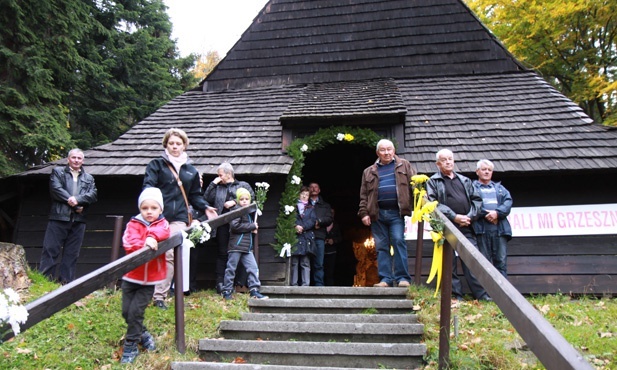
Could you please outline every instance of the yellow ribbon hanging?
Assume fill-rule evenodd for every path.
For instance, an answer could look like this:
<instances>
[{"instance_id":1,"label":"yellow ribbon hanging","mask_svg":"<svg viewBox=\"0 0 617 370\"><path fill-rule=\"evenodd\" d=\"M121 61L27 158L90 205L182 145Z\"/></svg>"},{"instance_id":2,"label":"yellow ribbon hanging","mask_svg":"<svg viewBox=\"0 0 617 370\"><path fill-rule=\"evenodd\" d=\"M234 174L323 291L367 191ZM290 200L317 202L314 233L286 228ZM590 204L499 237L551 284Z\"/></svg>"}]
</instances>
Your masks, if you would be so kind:
<instances>
[{"instance_id":1,"label":"yellow ribbon hanging","mask_svg":"<svg viewBox=\"0 0 617 370\"><path fill-rule=\"evenodd\" d=\"M427 282L429 283L437 276L435 295L436 296L440 288L442 277L443 251L443 222L437 216L433 214L438 205L438 201L428 202L422 206L422 199L427 195L426 184L430 179L427 175L414 175L411 179L411 184L413 188L413 213L411 221L418 223L422 221L429 223L432 229L431 234L431 238L434 244L433 258L431 268Z\"/></svg>"},{"instance_id":2,"label":"yellow ribbon hanging","mask_svg":"<svg viewBox=\"0 0 617 370\"><path fill-rule=\"evenodd\" d=\"M433 297L437 296L441 283L442 275L443 247L441 241L443 237L442 232L431 231L431 237L434 243L434 247L432 263L431 268L427 282L427 284L431 282L435 276L437 276L436 289Z\"/></svg>"},{"instance_id":3,"label":"yellow ribbon hanging","mask_svg":"<svg viewBox=\"0 0 617 370\"><path fill-rule=\"evenodd\" d=\"M419 188L414 188L414 205L413 209L412 222L418 222L422 220L422 200L423 198L426 194L426 190L422 189L422 190L417 189Z\"/></svg>"}]
</instances>

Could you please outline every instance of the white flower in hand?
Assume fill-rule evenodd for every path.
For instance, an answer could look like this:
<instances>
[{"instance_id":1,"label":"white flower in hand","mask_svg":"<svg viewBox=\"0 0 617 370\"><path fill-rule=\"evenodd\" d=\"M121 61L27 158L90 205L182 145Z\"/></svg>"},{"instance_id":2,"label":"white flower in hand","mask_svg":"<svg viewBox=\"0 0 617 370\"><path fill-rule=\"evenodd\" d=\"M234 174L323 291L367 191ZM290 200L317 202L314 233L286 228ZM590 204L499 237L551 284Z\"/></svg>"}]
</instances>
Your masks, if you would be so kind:
<instances>
[{"instance_id":1,"label":"white flower in hand","mask_svg":"<svg viewBox=\"0 0 617 370\"><path fill-rule=\"evenodd\" d=\"M201 225L207 233L211 233L212 230L209 224L208 223L205 223L201 224Z\"/></svg>"}]
</instances>

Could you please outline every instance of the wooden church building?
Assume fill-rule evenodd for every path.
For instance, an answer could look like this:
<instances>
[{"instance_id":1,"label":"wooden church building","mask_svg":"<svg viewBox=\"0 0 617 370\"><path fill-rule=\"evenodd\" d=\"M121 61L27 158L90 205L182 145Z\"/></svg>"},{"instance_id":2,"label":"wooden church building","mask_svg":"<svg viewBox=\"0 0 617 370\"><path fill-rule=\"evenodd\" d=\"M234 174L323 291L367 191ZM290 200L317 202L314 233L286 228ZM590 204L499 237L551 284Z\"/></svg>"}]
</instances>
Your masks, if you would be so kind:
<instances>
[{"instance_id":1,"label":"wooden church building","mask_svg":"<svg viewBox=\"0 0 617 370\"><path fill-rule=\"evenodd\" d=\"M509 243L508 278L522 293L562 292L603 294L617 292L617 191L617 131L594 124L577 105L557 91L539 75L516 60L461 0L270 0L219 65L198 87L173 99L111 143L85 151L85 169L95 176L100 199L90 210L86 236L78 266L80 276L109 261L115 215L123 216L125 223L136 211L146 163L162 154L162 135L172 126L185 130L191 140L187 151L208 184L215 176L217 166L226 160L234 166L237 179L251 183L267 181L271 186L259 230L259 255L260 275L264 286L285 284L286 264L272 249L280 197L293 161L285 149L295 138L312 136L319 128L340 127L372 131L397 143L397 154L409 160L419 173L430 175L436 171L435 153L445 147L455 153L456 170L475 180L476 161L486 157L496 164L494 179L501 181L512 193L515 207L546 207L606 205L609 223L614 222L614 233L575 235L535 235L515 238ZM336 218L342 228L344 241L338 252L336 285L352 285L356 262L351 244L364 241L370 232L357 218L361 171L376 160L375 148L351 143L333 144L306 155L301 181L320 183L323 197L336 209ZM24 245L32 267L38 263L49 208L48 179L55 162L8 178L0 179L2 240ZM199 246L199 282L204 288L213 286L215 246ZM428 273L432 245L425 243L423 275ZM409 241L409 266L413 272L416 241Z\"/></svg>"}]
</instances>

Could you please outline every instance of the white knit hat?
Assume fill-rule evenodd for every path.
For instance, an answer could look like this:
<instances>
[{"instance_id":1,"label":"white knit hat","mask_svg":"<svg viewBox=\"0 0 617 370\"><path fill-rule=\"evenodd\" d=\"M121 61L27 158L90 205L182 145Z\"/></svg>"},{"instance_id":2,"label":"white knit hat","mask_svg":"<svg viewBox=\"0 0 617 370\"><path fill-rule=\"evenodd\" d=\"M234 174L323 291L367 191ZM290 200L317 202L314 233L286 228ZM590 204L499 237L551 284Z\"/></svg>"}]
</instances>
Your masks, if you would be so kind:
<instances>
[{"instance_id":1,"label":"white knit hat","mask_svg":"<svg viewBox=\"0 0 617 370\"><path fill-rule=\"evenodd\" d=\"M153 200L157 202L160 206L162 212L164 210L164 206L162 193L160 189L158 188L152 187L148 187L143 190L139 197L138 202L138 207L140 207L143 201L148 200Z\"/></svg>"}]
</instances>

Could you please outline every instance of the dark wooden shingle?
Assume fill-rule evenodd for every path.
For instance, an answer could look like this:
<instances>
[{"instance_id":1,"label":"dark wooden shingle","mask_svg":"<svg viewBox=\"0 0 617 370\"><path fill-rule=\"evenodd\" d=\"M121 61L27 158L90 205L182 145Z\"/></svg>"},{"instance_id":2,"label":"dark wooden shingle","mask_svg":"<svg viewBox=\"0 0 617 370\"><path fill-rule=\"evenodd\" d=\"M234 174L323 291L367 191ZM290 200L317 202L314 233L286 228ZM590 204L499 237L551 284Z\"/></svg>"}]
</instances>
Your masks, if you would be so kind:
<instances>
[{"instance_id":1,"label":"dark wooden shingle","mask_svg":"<svg viewBox=\"0 0 617 370\"><path fill-rule=\"evenodd\" d=\"M162 152L161 138L168 128L177 127L186 130L191 141L188 154L202 172L213 174L223 160L233 163L238 174L287 174L293 161L283 152L283 126L299 122L321 126L375 121L388 126L404 121L404 138L396 138L405 144L397 151L412 162L422 174L435 172L435 151L449 147L455 154L458 171L473 172L478 158L490 158L501 172L577 171L591 168L613 170L617 168L617 132L595 125L578 106L557 91L535 73L526 70L514 59L461 1L457 0L310 0L271 0L199 90L178 96L113 142L86 152L87 169L95 175L142 175L146 164ZM50 172L49 167L30 170L25 175Z\"/></svg>"}]
</instances>

